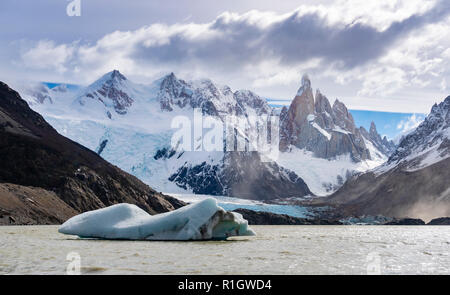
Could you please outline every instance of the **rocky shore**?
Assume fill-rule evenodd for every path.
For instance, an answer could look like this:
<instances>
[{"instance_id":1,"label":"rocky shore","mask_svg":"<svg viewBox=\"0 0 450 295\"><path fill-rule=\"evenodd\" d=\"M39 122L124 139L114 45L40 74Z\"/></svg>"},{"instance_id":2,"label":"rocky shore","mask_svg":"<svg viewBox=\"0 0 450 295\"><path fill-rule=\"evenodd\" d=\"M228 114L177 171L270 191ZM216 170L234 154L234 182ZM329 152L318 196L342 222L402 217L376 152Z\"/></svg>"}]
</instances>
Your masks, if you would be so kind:
<instances>
[{"instance_id":1,"label":"rocky shore","mask_svg":"<svg viewBox=\"0 0 450 295\"><path fill-rule=\"evenodd\" d=\"M299 218L284 214L277 214L268 212L256 211L240 208L233 211L243 215L244 219L248 221L249 225L450 225L450 217L443 217L434 219L427 223L420 219L408 218L388 218L386 217L382 218L379 216L375 218L363 217L365 218L348 218L344 220L317 218L312 219L306 218ZM349 222L349 220L354 220L354 222Z\"/></svg>"},{"instance_id":2,"label":"rocky shore","mask_svg":"<svg viewBox=\"0 0 450 295\"><path fill-rule=\"evenodd\" d=\"M450 225L450 217L440 217L442 218L437 218L433 219L428 223L426 224L429 225Z\"/></svg>"}]
</instances>

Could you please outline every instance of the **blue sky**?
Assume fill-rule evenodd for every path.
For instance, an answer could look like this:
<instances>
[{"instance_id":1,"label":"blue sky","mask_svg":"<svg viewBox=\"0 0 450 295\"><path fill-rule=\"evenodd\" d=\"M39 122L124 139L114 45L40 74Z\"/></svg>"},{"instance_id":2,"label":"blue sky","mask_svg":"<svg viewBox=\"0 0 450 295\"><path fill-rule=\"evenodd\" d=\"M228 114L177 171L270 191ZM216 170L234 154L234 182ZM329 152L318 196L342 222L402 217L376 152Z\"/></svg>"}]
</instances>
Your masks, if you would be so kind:
<instances>
[{"instance_id":1,"label":"blue sky","mask_svg":"<svg viewBox=\"0 0 450 295\"><path fill-rule=\"evenodd\" d=\"M362 126L368 130L369 130L372 120L376 125L378 133L382 136L386 136L390 139L394 139L397 135L410 130L411 128L415 127L425 118L425 114L406 113L384 112L371 111L355 110L350 110L350 112L354 118L356 126Z\"/></svg>"},{"instance_id":2,"label":"blue sky","mask_svg":"<svg viewBox=\"0 0 450 295\"><path fill-rule=\"evenodd\" d=\"M146 83L171 72L184 79L207 78L235 89L249 89L264 97L279 97L289 100L298 89L302 74L308 73L314 86L330 98L342 100L351 110L366 110L406 114L427 113L434 103L439 102L449 94L450 72L450 0L384 0L374 1L352 0L284 1L254 0L239 1L185 0L120 1L116 0L79 0L81 16L67 16L66 7L73 1L57 0L1 0L0 5L0 25L3 29L0 33L0 80L12 84L29 81L54 81L86 85L113 69L118 69L133 81Z\"/></svg>"}]
</instances>

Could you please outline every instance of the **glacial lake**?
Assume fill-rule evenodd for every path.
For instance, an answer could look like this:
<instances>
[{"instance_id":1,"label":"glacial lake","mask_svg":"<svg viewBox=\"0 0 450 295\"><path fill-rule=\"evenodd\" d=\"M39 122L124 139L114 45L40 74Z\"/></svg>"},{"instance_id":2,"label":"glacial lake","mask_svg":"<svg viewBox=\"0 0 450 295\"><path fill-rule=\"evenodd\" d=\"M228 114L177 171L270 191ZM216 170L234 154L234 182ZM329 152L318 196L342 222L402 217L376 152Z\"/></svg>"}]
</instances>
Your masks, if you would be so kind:
<instances>
[{"instance_id":1,"label":"glacial lake","mask_svg":"<svg viewBox=\"0 0 450 295\"><path fill-rule=\"evenodd\" d=\"M58 226L2 226L0 230L0 274L66 274L66 269L74 270L72 262L78 263L81 274L286 274L450 274L450 226L251 226L257 233L257 237L242 237L224 241L178 242L89 240L76 237L62 235L57 232Z\"/></svg>"}]
</instances>

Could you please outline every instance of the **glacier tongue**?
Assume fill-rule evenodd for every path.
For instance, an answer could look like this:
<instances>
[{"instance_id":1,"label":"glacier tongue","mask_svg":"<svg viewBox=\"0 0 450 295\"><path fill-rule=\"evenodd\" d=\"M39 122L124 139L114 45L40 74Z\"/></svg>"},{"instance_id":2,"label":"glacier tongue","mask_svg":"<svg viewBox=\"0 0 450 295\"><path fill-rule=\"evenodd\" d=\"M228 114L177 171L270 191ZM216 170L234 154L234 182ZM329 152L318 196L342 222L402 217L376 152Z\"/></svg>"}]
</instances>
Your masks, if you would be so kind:
<instances>
[{"instance_id":1,"label":"glacier tongue","mask_svg":"<svg viewBox=\"0 0 450 295\"><path fill-rule=\"evenodd\" d=\"M248 222L238 213L226 211L217 205L217 201L211 197L200 202L188 205L173 211L152 216L135 205L123 203L83 213L73 217L60 226L59 232L64 234L75 235L85 238L120 239L139 240L196 240L225 239L231 236L252 236L256 234L248 227Z\"/></svg>"}]
</instances>

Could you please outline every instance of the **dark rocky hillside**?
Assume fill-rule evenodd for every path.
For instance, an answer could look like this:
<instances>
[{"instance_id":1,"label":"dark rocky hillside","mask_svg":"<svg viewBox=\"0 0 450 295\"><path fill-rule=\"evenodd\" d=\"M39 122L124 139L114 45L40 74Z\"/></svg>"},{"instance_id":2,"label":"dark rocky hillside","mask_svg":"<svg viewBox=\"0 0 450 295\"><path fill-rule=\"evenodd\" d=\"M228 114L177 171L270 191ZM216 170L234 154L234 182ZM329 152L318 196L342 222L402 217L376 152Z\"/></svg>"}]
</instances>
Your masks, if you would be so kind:
<instances>
[{"instance_id":1,"label":"dark rocky hillside","mask_svg":"<svg viewBox=\"0 0 450 295\"><path fill-rule=\"evenodd\" d=\"M30 109L26 102L22 100L18 93L0 81L0 220L0 224L49 224L62 222L74 214L89 210L97 209L117 203L125 202L135 204L151 214L169 211L185 205L176 199L157 192L133 176L108 163L94 152L60 135L37 113ZM60 212L55 212L55 208L61 208Z\"/></svg>"}]
</instances>

